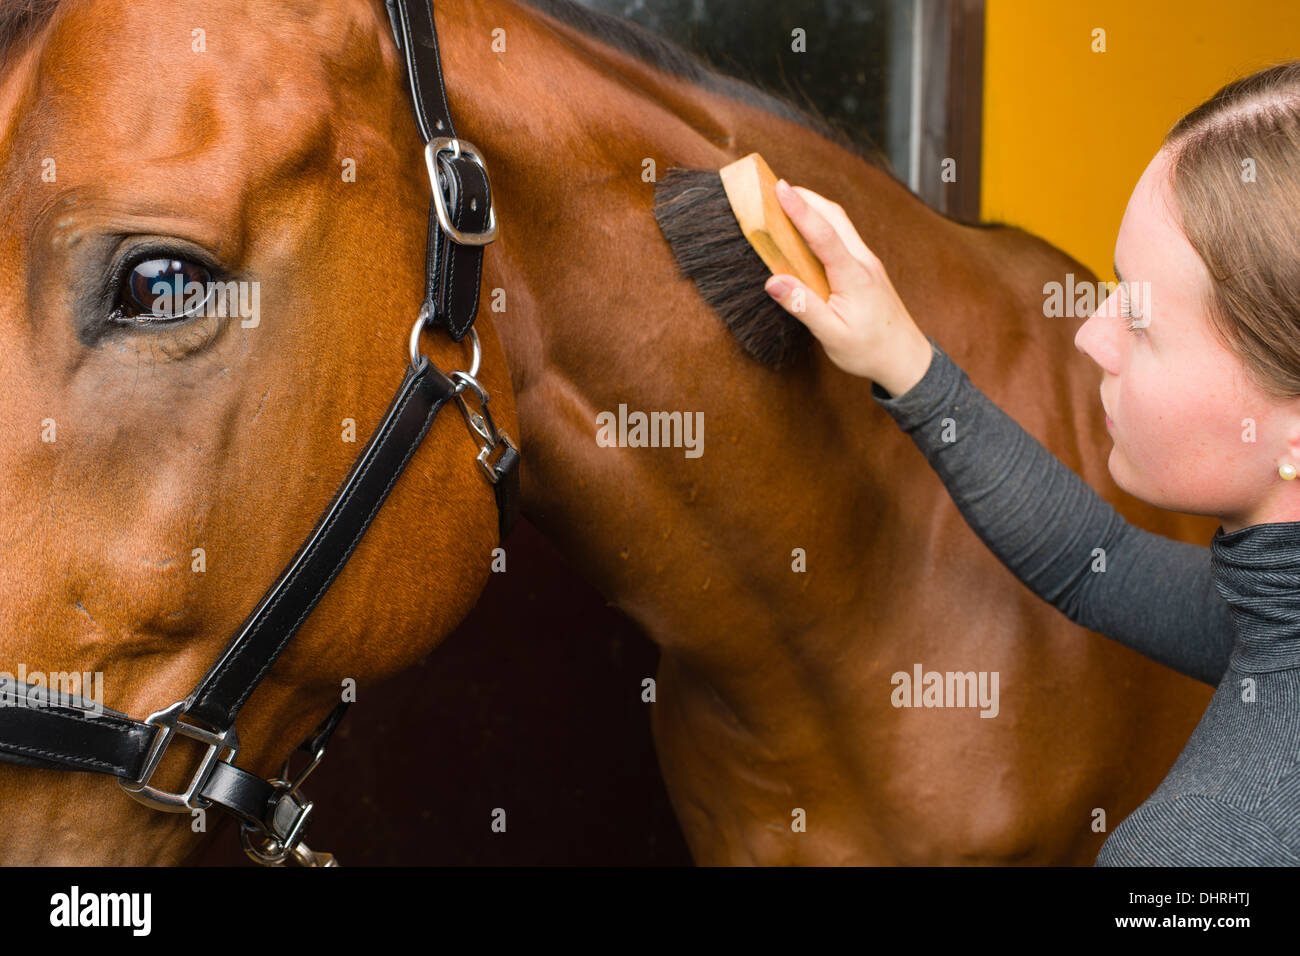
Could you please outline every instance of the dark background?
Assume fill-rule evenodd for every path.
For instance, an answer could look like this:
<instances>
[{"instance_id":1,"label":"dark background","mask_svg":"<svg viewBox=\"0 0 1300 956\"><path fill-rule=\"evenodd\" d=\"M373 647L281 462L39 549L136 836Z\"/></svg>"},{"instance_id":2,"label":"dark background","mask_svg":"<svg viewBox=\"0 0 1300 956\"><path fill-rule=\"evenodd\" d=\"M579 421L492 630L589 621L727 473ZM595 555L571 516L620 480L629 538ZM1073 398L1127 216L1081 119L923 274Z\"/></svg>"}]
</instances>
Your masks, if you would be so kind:
<instances>
[{"instance_id":1,"label":"dark background","mask_svg":"<svg viewBox=\"0 0 1300 956\"><path fill-rule=\"evenodd\" d=\"M724 72L791 99L796 105L820 115L858 141L881 144L897 168L906 173L907 129L889 118L887 93L908 94L913 0L578 0L580 5L629 19L701 56ZM806 51L798 53L791 50L793 29L805 29Z\"/></svg>"},{"instance_id":2,"label":"dark background","mask_svg":"<svg viewBox=\"0 0 1300 956\"><path fill-rule=\"evenodd\" d=\"M658 650L630 620L582 582L531 524L521 518L507 540L508 572L492 576L472 615L418 666L382 686L360 689L326 756L303 789L316 806L306 842L311 848L335 853L342 865L540 865L581 864L688 865L692 862L663 788L650 736L649 705L640 702L641 680L656 673ZM210 814L210 825L221 817L223 829L191 863L254 865L243 855L237 829L220 814ZM489 824L494 807L506 810L507 833L493 833Z\"/></svg>"}]
</instances>

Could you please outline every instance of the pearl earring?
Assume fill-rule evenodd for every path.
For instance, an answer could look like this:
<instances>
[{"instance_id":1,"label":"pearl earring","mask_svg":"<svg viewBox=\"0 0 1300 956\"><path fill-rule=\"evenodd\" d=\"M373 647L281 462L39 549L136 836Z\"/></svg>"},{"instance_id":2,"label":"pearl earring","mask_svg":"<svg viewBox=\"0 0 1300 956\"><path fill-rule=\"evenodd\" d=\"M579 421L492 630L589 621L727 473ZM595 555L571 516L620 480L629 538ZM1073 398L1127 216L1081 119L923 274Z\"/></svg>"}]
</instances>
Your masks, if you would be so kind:
<instances>
[{"instance_id":1,"label":"pearl earring","mask_svg":"<svg viewBox=\"0 0 1300 956\"><path fill-rule=\"evenodd\" d=\"M1285 480L1292 480L1296 478L1297 474L1297 470L1295 466L1289 463L1284 463L1278 469L1280 477Z\"/></svg>"}]
</instances>

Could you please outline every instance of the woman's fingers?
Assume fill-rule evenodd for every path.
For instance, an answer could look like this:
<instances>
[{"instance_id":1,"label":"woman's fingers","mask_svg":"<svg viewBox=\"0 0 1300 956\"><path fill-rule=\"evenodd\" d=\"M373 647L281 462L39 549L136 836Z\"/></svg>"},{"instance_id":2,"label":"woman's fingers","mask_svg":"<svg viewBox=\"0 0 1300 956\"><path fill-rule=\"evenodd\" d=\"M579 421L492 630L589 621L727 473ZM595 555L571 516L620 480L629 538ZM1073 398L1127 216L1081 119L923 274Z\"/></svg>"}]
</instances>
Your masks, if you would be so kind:
<instances>
[{"instance_id":1,"label":"woman's fingers","mask_svg":"<svg viewBox=\"0 0 1300 956\"><path fill-rule=\"evenodd\" d=\"M847 372L882 382L889 389L891 382L899 386L910 373L911 356L920 352L916 344L922 337L882 265L861 240L842 208L809 190L784 184L776 190L783 209L824 265L832 294L825 302L800 281L783 273L770 277L765 284L765 290L817 337L831 362Z\"/></svg>"},{"instance_id":2,"label":"woman's fingers","mask_svg":"<svg viewBox=\"0 0 1300 956\"><path fill-rule=\"evenodd\" d=\"M777 194L784 210L824 266L832 293L847 293L864 285L868 280L863 263L850 252L837 229L799 193L792 188L787 193L778 185Z\"/></svg>"},{"instance_id":3,"label":"woman's fingers","mask_svg":"<svg viewBox=\"0 0 1300 956\"><path fill-rule=\"evenodd\" d=\"M843 319L809 287L796 277L786 274L777 274L770 277L765 284L765 290L788 312L804 323L819 340L826 341L828 336L834 336L838 330L846 327Z\"/></svg>"},{"instance_id":4,"label":"woman's fingers","mask_svg":"<svg viewBox=\"0 0 1300 956\"><path fill-rule=\"evenodd\" d=\"M879 261L861 238L853 224L841 206L804 187L794 186L791 188L826 219L836 231L850 253L868 269L873 268Z\"/></svg>"}]
</instances>

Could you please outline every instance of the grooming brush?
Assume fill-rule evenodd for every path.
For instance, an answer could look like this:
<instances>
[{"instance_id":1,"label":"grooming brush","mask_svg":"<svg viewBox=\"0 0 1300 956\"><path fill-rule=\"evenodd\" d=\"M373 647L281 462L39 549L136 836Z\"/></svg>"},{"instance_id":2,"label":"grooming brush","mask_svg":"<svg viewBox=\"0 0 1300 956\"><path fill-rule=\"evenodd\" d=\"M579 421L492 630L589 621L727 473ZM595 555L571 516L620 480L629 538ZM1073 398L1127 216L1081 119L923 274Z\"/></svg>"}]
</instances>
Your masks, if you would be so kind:
<instances>
[{"instance_id":1,"label":"grooming brush","mask_svg":"<svg viewBox=\"0 0 1300 956\"><path fill-rule=\"evenodd\" d=\"M784 211L776 194L777 178L759 153L751 154L722 168L719 174L730 205L743 234L773 274L781 273L793 275L807 285L825 302L829 297L830 289L823 266Z\"/></svg>"},{"instance_id":2,"label":"grooming brush","mask_svg":"<svg viewBox=\"0 0 1300 956\"><path fill-rule=\"evenodd\" d=\"M757 152L717 170L670 168L656 184L654 214L684 276L694 281L703 298L718 313L743 349L755 359L776 369L794 362L813 340L806 327L766 294L764 284L771 274L782 273L797 277L825 301L830 294L823 266L783 210L775 193L776 176Z\"/></svg>"}]
</instances>

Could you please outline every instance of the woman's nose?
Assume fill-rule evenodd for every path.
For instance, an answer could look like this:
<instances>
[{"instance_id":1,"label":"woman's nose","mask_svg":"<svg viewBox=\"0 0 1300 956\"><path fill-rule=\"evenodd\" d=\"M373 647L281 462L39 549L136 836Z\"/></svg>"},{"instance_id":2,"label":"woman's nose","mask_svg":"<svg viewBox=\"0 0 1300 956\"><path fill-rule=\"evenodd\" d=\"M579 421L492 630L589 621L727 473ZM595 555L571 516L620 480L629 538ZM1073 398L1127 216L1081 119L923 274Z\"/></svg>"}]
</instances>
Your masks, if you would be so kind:
<instances>
[{"instance_id":1,"label":"woman's nose","mask_svg":"<svg viewBox=\"0 0 1300 956\"><path fill-rule=\"evenodd\" d=\"M1100 305L1097 309L1080 327L1076 333L1074 343L1077 349L1089 357L1105 371L1113 375L1119 373L1119 349L1117 323L1115 319L1117 296L1112 292Z\"/></svg>"}]
</instances>

